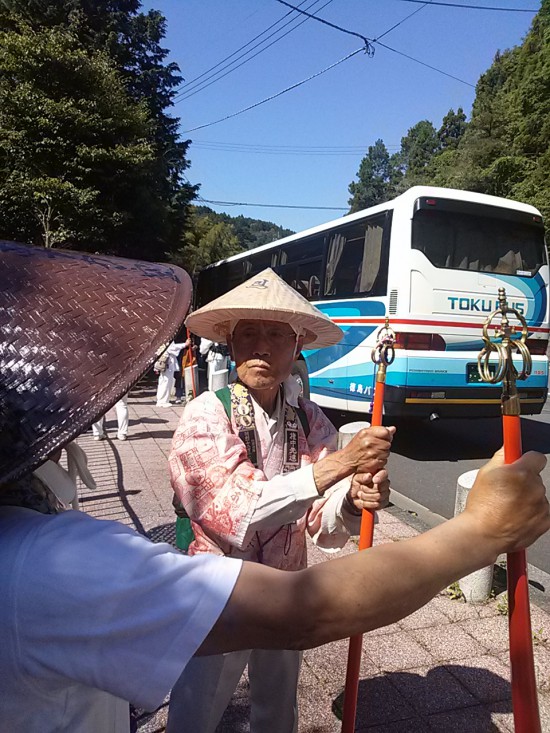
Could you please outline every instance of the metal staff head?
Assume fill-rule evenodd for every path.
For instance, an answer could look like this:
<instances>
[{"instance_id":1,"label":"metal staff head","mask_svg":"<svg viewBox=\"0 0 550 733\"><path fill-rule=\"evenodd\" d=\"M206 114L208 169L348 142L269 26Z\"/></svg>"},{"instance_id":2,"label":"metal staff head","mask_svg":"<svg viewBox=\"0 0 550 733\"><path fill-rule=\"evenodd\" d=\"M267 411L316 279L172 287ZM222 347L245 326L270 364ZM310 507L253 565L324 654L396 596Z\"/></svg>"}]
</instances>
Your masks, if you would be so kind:
<instances>
[{"instance_id":1,"label":"metal staff head","mask_svg":"<svg viewBox=\"0 0 550 733\"><path fill-rule=\"evenodd\" d=\"M379 330L376 336L376 344L373 348L371 354L371 358L374 364L378 365L377 376L377 381L385 381L385 374L387 366L391 365L395 358L395 332L390 328L388 316L386 316L384 325Z\"/></svg>"},{"instance_id":2,"label":"metal staff head","mask_svg":"<svg viewBox=\"0 0 550 733\"><path fill-rule=\"evenodd\" d=\"M495 384L502 381L503 388L502 401L502 412L506 415L519 415L521 411L519 398L516 385L516 380L524 380L530 375L532 367L532 359L526 343L528 335L528 328L525 318L515 309L508 306L504 288L499 288L498 295L499 307L489 315L484 324L482 337L484 345L478 356L478 367L481 379L485 382ZM522 367L519 373L514 364L513 359L514 354L520 356L522 361ZM520 323L521 331L519 338L514 338L520 329L518 325L510 323L509 315L513 317ZM491 325L494 329L494 340L488 335ZM498 357L496 363L490 360L493 353ZM493 324L493 320L500 316L500 324Z\"/></svg>"}]
</instances>

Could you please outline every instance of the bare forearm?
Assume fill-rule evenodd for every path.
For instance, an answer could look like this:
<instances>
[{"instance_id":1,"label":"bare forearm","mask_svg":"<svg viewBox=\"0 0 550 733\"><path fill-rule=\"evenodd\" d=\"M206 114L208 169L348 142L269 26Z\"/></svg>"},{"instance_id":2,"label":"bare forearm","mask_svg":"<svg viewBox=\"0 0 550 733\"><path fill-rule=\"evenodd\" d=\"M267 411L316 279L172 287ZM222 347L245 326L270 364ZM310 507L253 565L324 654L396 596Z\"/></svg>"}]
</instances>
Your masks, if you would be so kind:
<instances>
[{"instance_id":1,"label":"bare forearm","mask_svg":"<svg viewBox=\"0 0 550 733\"><path fill-rule=\"evenodd\" d=\"M495 560L499 550L483 539L473 522L462 516L412 540L386 545L315 566L304 571L286 573L246 563L227 607L201 649L200 653L207 654L243 648L308 648L390 624L418 609L449 583Z\"/></svg>"}]
</instances>

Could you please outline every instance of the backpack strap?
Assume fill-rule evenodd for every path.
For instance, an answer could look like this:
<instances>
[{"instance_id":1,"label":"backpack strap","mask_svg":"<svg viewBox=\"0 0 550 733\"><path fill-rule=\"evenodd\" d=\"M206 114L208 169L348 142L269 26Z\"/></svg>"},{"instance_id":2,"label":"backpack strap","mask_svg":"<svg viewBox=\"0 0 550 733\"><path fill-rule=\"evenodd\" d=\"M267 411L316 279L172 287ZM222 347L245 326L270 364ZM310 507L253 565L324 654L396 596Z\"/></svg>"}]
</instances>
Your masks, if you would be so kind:
<instances>
[{"instance_id":1,"label":"backpack strap","mask_svg":"<svg viewBox=\"0 0 550 733\"><path fill-rule=\"evenodd\" d=\"M215 394L222 403L224 407L227 417L231 420L231 394L228 386L216 391ZM300 404L295 409L296 412L307 439L310 433L310 427L306 412Z\"/></svg>"},{"instance_id":2,"label":"backpack strap","mask_svg":"<svg viewBox=\"0 0 550 733\"><path fill-rule=\"evenodd\" d=\"M231 394L228 385L216 391L215 394L222 403L224 407L227 417L231 420Z\"/></svg>"}]
</instances>

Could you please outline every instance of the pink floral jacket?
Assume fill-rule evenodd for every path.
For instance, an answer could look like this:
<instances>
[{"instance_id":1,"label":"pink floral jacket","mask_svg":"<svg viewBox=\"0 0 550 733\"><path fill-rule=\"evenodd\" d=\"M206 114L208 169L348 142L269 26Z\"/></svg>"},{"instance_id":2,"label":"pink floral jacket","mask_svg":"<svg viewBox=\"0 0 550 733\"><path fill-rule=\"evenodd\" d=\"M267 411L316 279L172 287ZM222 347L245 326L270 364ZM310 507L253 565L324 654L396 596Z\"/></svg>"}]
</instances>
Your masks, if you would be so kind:
<instances>
[{"instance_id":1,"label":"pink floral jacket","mask_svg":"<svg viewBox=\"0 0 550 733\"><path fill-rule=\"evenodd\" d=\"M260 562L279 569L297 570L307 566L305 531L323 549L330 552L342 548L351 533L358 533L360 520L343 508L343 499L349 487L349 479L339 482L320 498L314 485L312 463L336 448L337 432L316 404L308 400L301 400L311 429L307 438L299 424L299 444L301 464L297 470L284 476L274 475L269 478L249 461L245 445L238 436L236 425L229 419L221 402L213 392L205 392L187 405L174 435L169 460L172 487L191 519L195 538L189 549L190 555L207 552ZM271 519L264 501L271 495L284 498L284 507ZM258 429L259 446L263 457L267 457L268 449ZM264 503L261 523L255 517L258 504Z\"/></svg>"}]
</instances>

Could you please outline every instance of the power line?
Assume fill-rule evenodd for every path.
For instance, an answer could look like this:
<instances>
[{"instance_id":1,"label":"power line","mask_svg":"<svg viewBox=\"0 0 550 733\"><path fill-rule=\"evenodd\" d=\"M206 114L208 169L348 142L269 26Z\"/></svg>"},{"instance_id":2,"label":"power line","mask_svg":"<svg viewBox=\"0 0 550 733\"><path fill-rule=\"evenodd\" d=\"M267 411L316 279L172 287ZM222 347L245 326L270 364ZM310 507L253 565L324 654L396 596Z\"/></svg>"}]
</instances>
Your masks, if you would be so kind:
<instances>
[{"instance_id":1,"label":"power line","mask_svg":"<svg viewBox=\"0 0 550 733\"><path fill-rule=\"evenodd\" d=\"M237 54L277 25L289 15L291 15L293 11L285 13L284 16L270 25L263 31L220 61L194 78L182 85L177 91L180 91L197 81ZM303 5L306 0L304 0L299 5Z\"/></svg>"},{"instance_id":2,"label":"power line","mask_svg":"<svg viewBox=\"0 0 550 733\"><path fill-rule=\"evenodd\" d=\"M538 9L523 9L517 8L495 7L463 4L448 2L440 2L432 1L430 4L441 6L455 7L458 8L482 10L508 12L519 12L538 13ZM402 2L421 3L426 0L401 0Z\"/></svg>"},{"instance_id":3,"label":"power line","mask_svg":"<svg viewBox=\"0 0 550 733\"><path fill-rule=\"evenodd\" d=\"M274 208L296 209L313 210L326 210L349 211L349 207L312 206L271 204L259 203L231 202L226 201L208 200L201 197L197 197L199 201L216 205L235 206L242 206Z\"/></svg>"},{"instance_id":4,"label":"power line","mask_svg":"<svg viewBox=\"0 0 550 733\"><path fill-rule=\"evenodd\" d=\"M475 85L451 74L429 64L388 46L385 44L375 40L374 42L388 50L389 50L408 59L448 77L473 88L475 88Z\"/></svg>"},{"instance_id":5,"label":"power line","mask_svg":"<svg viewBox=\"0 0 550 733\"><path fill-rule=\"evenodd\" d=\"M173 103L185 100L202 91L244 65L298 28L309 19L307 17L303 20L297 23L285 33L276 38L270 43L259 50L253 55L246 58L245 57L296 20L298 19L295 17L286 22L283 26L229 63L194 86L190 86L191 82L185 88L181 87L182 91L174 97ZM214 66L213 69L222 64L241 50L245 48L266 33L291 13L287 13L280 20L273 24L246 44ZM318 9L322 10L330 4L333 0L329 0ZM308 10L315 5L320 0L315 0L308 7ZM244 60L236 66L232 66L243 57ZM205 72L196 79L198 79L208 72Z\"/></svg>"},{"instance_id":6,"label":"power line","mask_svg":"<svg viewBox=\"0 0 550 733\"><path fill-rule=\"evenodd\" d=\"M377 44L393 52L403 56L417 63L471 87L475 88L475 85L468 82L429 64L421 61L411 56L390 47L382 43L377 39L366 39L369 41ZM391 28L384 32L379 38L385 35L410 17L416 13L411 13L411 14ZM305 13L299 7L295 7L284 1L284 4L294 8L298 13ZM317 16L308 14L308 16L323 23L328 23ZM354 33L352 32L332 24L328 24L337 29L349 33ZM424 0L418 0L418 2L422 2L424 7L433 4L431 1L427 2ZM276 0L279 2L283 2L283 0Z\"/></svg>"},{"instance_id":7,"label":"power line","mask_svg":"<svg viewBox=\"0 0 550 733\"><path fill-rule=\"evenodd\" d=\"M356 32L345 29L318 17L290 4L284 0L276 0L280 3L308 17L318 21L328 26L343 32L360 38L365 45L368 55L372 56L374 54L374 50L366 37Z\"/></svg>"},{"instance_id":8,"label":"power line","mask_svg":"<svg viewBox=\"0 0 550 733\"><path fill-rule=\"evenodd\" d=\"M414 11L382 33L382 34L378 35L375 41L379 41L379 39L387 35L409 19L419 12L425 9L427 5L431 5L433 0L429 0L429 2L422 2L422 6Z\"/></svg>"},{"instance_id":9,"label":"power line","mask_svg":"<svg viewBox=\"0 0 550 733\"><path fill-rule=\"evenodd\" d=\"M362 51L365 51L364 47L357 49L341 59L322 70L299 82L290 86L279 92L239 111L225 116L217 120L183 131L184 133L188 133L214 125L232 118L251 110L288 92L327 72L338 65L351 58Z\"/></svg>"},{"instance_id":10,"label":"power line","mask_svg":"<svg viewBox=\"0 0 550 733\"><path fill-rule=\"evenodd\" d=\"M365 154L364 153L370 144L351 146L295 146L285 145L279 146L260 144L251 144L208 141L199 141L193 140L193 147L209 150L234 153L268 154L275 155L324 155L335 156ZM399 149L400 145L385 145L386 149Z\"/></svg>"}]
</instances>

